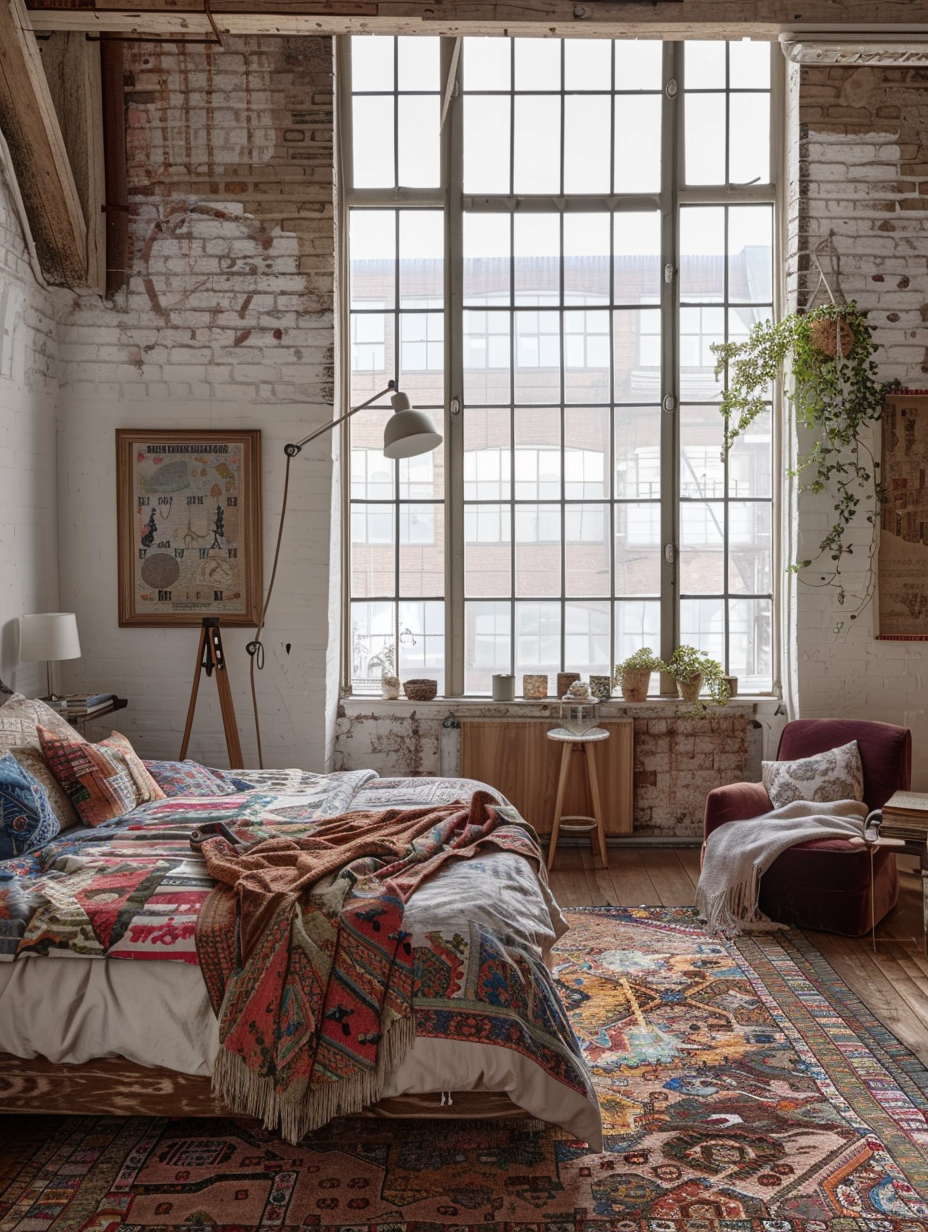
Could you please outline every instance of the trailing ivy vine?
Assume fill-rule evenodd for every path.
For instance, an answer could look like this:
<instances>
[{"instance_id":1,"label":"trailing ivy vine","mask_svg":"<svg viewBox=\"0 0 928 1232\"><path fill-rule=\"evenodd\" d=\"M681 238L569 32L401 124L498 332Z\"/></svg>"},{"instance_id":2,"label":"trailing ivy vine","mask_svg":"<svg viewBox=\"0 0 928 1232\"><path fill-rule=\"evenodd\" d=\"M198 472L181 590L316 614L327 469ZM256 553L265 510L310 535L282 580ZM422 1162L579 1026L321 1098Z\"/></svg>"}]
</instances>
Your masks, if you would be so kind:
<instances>
[{"instance_id":1,"label":"trailing ivy vine","mask_svg":"<svg viewBox=\"0 0 928 1232\"><path fill-rule=\"evenodd\" d=\"M815 585L836 586L838 603L843 606L847 599L842 573L842 559L854 553L848 532L856 516L863 511L871 528L871 564L876 540L877 517L885 495L868 439L870 426L880 420L885 396L899 385L898 381L880 382L873 356L876 350L864 312L852 301L822 305L803 314L793 313L778 321L756 323L745 341L713 345L717 357L716 376L727 376L720 409L725 421L725 454L759 416L768 410L772 384L788 372L784 395L795 410L797 422L815 434L811 448L799 456L790 474L803 477L802 487L812 492L833 491L835 519L814 558L792 563L789 568L796 573L827 559L827 570ZM850 619L854 619L873 595L872 567L868 584Z\"/></svg>"}]
</instances>

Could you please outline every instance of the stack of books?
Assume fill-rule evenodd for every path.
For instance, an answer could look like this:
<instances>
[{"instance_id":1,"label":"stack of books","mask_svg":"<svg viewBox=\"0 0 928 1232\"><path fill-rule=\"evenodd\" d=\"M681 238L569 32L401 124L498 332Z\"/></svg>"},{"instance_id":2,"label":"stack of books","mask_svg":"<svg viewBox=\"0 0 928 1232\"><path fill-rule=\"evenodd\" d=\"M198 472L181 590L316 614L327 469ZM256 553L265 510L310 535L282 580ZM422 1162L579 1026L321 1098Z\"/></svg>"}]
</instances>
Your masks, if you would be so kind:
<instances>
[{"instance_id":1,"label":"stack of books","mask_svg":"<svg viewBox=\"0 0 928 1232\"><path fill-rule=\"evenodd\" d=\"M925 843L928 839L928 794L897 790L883 806L879 836L900 838L910 842Z\"/></svg>"},{"instance_id":2,"label":"stack of books","mask_svg":"<svg viewBox=\"0 0 928 1232\"><path fill-rule=\"evenodd\" d=\"M101 693L89 695L81 694L67 695L62 699L64 703L64 714L69 718L85 718L98 711L105 709L111 705L115 699L115 695L111 693Z\"/></svg>"}]
</instances>

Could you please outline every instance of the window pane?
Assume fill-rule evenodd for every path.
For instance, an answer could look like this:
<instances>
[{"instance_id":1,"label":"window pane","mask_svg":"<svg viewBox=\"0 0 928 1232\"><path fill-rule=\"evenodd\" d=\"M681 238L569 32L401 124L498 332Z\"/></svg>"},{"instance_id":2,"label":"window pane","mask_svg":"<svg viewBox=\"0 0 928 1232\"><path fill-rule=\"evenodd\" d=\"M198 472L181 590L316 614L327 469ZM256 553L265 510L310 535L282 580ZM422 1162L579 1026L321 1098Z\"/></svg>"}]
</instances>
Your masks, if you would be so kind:
<instances>
[{"instance_id":1,"label":"window pane","mask_svg":"<svg viewBox=\"0 0 928 1232\"><path fill-rule=\"evenodd\" d=\"M686 93L685 101L685 183L692 185L724 184L726 180L725 150L726 132L726 97L723 93L709 94L696 94Z\"/></svg>"},{"instance_id":2,"label":"window pane","mask_svg":"<svg viewBox=\"0 0 928 1232\"><path fill-rule=\"evenodd\" d=\"M716 41L686 41L684 54L686 90L705 89L724 89L726 85L726 46L724 42Z\"/></svg>"},{"instance_id":3,"label":"window pane","mask_svg":"<svg viewBox=\"0 0 928 1232\"><path fill-rule=\"evenodd\" d=\"M381 597L394 595L396 590L394 541L395 537L394 505L351 503L351 557L352 593L359 597L377 596Z\"/></svg>"},{"instance_id":4,"label":"window pane","mask_svg":"<svg viewBox=\"0 0 928 1232\"><path fill-rule=\"evenodd\" d=\"M728 207L728 229L729 297L731 301L768 304L772 301L772 244L773 210L771 205Z\"/></svg>"},{"instance_id":5,"label":"window pane","mask_svg":"<svg viewBox=\"0 0 928 1232\"><path fill-rule=\"evenodd\" d=\"M733 497L770 497L772 488L772 416L770 410L753 421L751 426L737 438L728 455L729 479L729 494Z\"/></svg>"},{"instance_id":6,"label":"window pane","mask_svg":"<svg viewBox=\"0 0 928 1232\"><path fill-rule=\"evenodd\" d=\"M729 591L734 594L770 594L772 587L771 550L771 507L768 502L750 501L734 501L729 504Z\"/></svg>"},{"instance_id":7,"label":"window pane","mask_svg":"<svg viewBox=\"0 0 928 1232\"><path fill-rule=\"evenodd\" d=\"M592 674L611 674L610 617L608 604L567 602L565 608L564 662L567 670L579 671L584 678Z\"/></svg>"},{"instance_id":8,"label":"window pane","mask_svg":"<svg viewBox=\"0 0 928 1232\"><path fill-rule=\"evenodd\" d=\"M615 570L614 593L618 596L645 595L658 595L660 591L661 541L661 511L658 503L619 503L615 509Z\"/></svg>"},{"instance_id":9,"label":"window pane","mask_svg":"<svg viewBox=\"0 0 928 1232\"><path fill-rule=\"evenodd\" d=\"M400 96L398 103L398 177L400 186L413 187L437 186L440 182L439 141L439 97L435 96Z\"/></svg>"},{"instance_id":10,"label":"window pane","mask_svg":"<svg viewBox=\"0 0 928 1232\"><path fill-rule=\"evenodd\" d=\"M715 659L725 666L725 601L717 598L701 599L686 598L681 600L680 609L680 643L694 646L707 652L710 657Z\"/></svg>"},{"instance_id":11,"label":"window pane","mask_svg":"<svg viewBox=\"0 0 928 1232\"><path fill-rule=\"evenodd\" d=\"M615 641L614 658L618 661L624 660L636 651L644 647L650 647L658 654L660 645L660 611L658 601L628 600L615 604ZM659 686L655 677L652 681L652 690L656 692Z\"/></svg>"},{"instance_id":12,"label":"window pane","mask_svg":"<svg viewBox=\"0 0 928 1232\"><path fill-rule=\"evenodd\" d=\"M405 596L441 596L444 591L444 512L442 504L399 504L400 549L399 554L399 592Z\"/></svg>"},{"instance_id":13,"label":"window pane","mask_svg":"<svg viewBox=\"0 0 928 1232\"><path fill-rule=\"evenodd\" d=\"M680 514L680 578L681 592L692 594L722 593L725 588L724 563L724 529L725 511L722 502L700 501L682 502Z\"/></svg>"},{"instance_id":14,"label":"window pane","mask_svg":"<svg viewBox=\"0 0 928 1232\"><path fill-rule=\"evenodd\" d=\"M757 182L770 183L770 149L769 136L770 114L770 99L767 93L746 93L732 96L730 108L729 182L737 185Z\"/></svg>"},{"instance_id":15,"label":"window pane","mask_svg":"<svg viewBox=\"0 0 928 1232\"><path fill-rule=\"evenodd\" d=\"M351 448L350 471L350 494L352 499L369 500L392 500L394 493L394 464L379 450L360 447L356 445Z\"/></svg>"},{"instance_id":16,"label":"window pane","mask_svg":"<svg viewBox=\"0 0 928 1232\"><path fill-rule=\"evenodd\" d=\"M660 376L661 358L660 311L656 308L638 311L632 310L618 310L613 313L614 377L614 397L617 402L639 402L660 399Z\"/></svg>"},{"instance_id":17,"label":"window pane","mask_svg":"<svg viewBox=\"0 0 928 1232\"><path fill-rule=\"evenodd\" d=\"M680 390L682 399L696 401L708 401L717 399L721 391L720 380L714 377L715 356L711 349L712 345L724 341L725 327L725 309L721 306L706 305L701 307L681 307L680 314L679 355L680 359Z\"/></svg>"},{"instance_id":18,"label":"window pane","mask_svg":"<svg viewBox=\"0 0 928 1232\"><path fill-rule=\"evenodd\" d=\"M396 213L391 210L365 210L353 209L349 216L349 241L351 276L351 307L356 308L382 307L393 308L395 292L395 244Z\"/></svg>"},{"instance_id":19,"label":"window pane","mask_svg":"<svg viewBox=\"0 0 928 1232\"><path fill-rule=\"evenodd\" d=\"M510 353L510 318L508 310L498 311L483 311L465 310L463 316L464 334L463 338L464 396L466 404L509 403L511 384Z\"/></svg>"},{"instance_id":20,"label":"window pane","mask_svg":"<svg viewBox=\"0 0 928 1232\"><path fill-rule=\"evenodd\" d=\"M469 37L466 41L466 51L464 59L464 87L466 91L489 90L509 90L511 85L511 43L508 38L492 37Z\"/></svg>"},{"instance_id":21,"label":"window pane","mask_svg":"<svg viewBox=\"0 0 928 1232\"><path fill-rule=\"evenodd\" d=\"M517 193L558 193L560 189L560 161L558 155L560 147L561 109L559 98L541 95L517 95L515 99L513 191Z\"/></svg>"},{"instance_id":22,"label":"window pane","mask_svg":"<svg viewBox=\"0 0 928 1232\"><path fill-rule=\"evenodd\" d=\"M722 301L725 293L725 207L683 207L680 213L680 293L682 301Z\"/></svg>"},{"instance_id":23,"label":"window pane","mask_svg":"<svg viewBox=\"0 0 928 1232\"><path fill-rule=\"evenodd\" d=\"M610 125L611 109L609 95L565 97L564 167L564 193L608 193L610 184L610 153L611 131Z\"/></svg>"},{"instance_id":24,"label":"window pane","mask_svg":"<svg viewBox=\"0 0 928 1232\"><path fill-rule=\"evenodd\" d=\"M398 86L399 91L439 91L441 87L440 76L440 39L436 37L418 36L402 36L397 38Z\"/></svg>"},{"instance_id":25,"label":"window pane","mask_svg":"<svg viewBox=\"0 0 928 1232\"><path fill-rule=\"evenodd\" d=\"M680 488L683 497L700 499L722 498L725 494L725 467L722 457L724 430L724 423L717 406L684 406L680 410L681 459Z\"/></svg>"},{"instance_id":26,"label":"window pane","mask_svg":"<svg viewBox=\"0 0 928 1232\"><path fill-rule=\"evenodd\" d=\"M392 91L394 87L394 38L390 36L352 36L351 41L352 73L353 91Z\"/></svg>"},{"instance_id":27,"label":"window pane","mask_svg":"<svg viewBox=\"0 0 928 1232\"><path fill-rule=\"evenodd\" d=\"M558 401L560 396L560 313L556 309L537 311L518 311L514 314L515 334L515 355L514 392L516 400L524 402L547 403Z\"/></svg>"},{"instance_id":28,"label":"window pane","mask_svg":"<svg viewBox=\"0 0 928 1232\"><path fill-rule=\"evenodd\" d=\"M768 599L735 599L730 603L729 660L728 671L739 677L739 693L768 692L772 689L772 634L773 622L772 601Z\"/></svg>"},{"instance_id":29,"label":"window pane","mask_svg":"<svg viewBox=\"0 0 928 1232\"><path fill-rule=\"evenodd\" d=\"M485 504L465 504L464 514L465 564L465 592L467 596L510 596L512 591L511 524L511 507L507 505Z\"/></svg>"},{"instance_id":30,"label":"window pane","mask_svg":"<svg viewBox=\"0 0 928 1232\"><path fill-rule=\"evenodd\" d=\"M513 43L515 58L515 90L520 91L543 90L559 90L561 85L561 40L553 39L514 38Z\"/></svg>"},{"instance_id":31,"label":"window pane","mask_svg":"<svg viewBox=\"0 0 928 1232\"><path fill-rule=\"evenodd\" d=\"M507 193L510 188L510 101L509 97L479 96L470 95L464 98L464 184L464 191L468 193Z\"/></svg>"},{"instance_id":32,"label":"window pane","mask_svg":"<svg viewBox=\"0 0 928 1232\"><path fill-rule=\"evenodd\" d=\"M515 474L515 499L520 500L543 500L560 499L561 493L560 411L557 407L544 408L518 408L514 414L515 436L514 470Z\"/></svg>"},{"instance_id":33,"label":"window pane","mask_svg":"<svg viewBox=\"0 0 928 1232\"><path fill-rule=\"evenodd\" d=\"M729 42L729 84L731 89L770 89L771 44L766 42L742 40ZM691 85L688 77L687 84Z\"/></svg>"},{"instance_id":34,"label":"window pane","mask_svg":"<svg viewBox=\"0 0 928 1232\"><path fill-rule=\"evenodd\" d=\"M660 90L662 86L662 59L663 43L658 40L616 40L614 44L615 52L615 84L617 90Z\"/></svg>"},{"instance_id":35,"label":"window pane","mask_svg":"<svg viewBox=\"0 0 928 1232\"><path fill-rule=\"evenodd\" d=\"M443 218L440 211L426 210L404 210L399 212L400 284L400 307L417 308L433 307L439 310L444 309L444 251Z\"/></svg>"},{"instance_id":36,"label":"window pane","mask_svg":"<svg viewBox=\"0 0 928 1232\"><path fill-rule=\"evenodd\" d=\"M391 187L395 186L394 143L394 104L392 96L355 96L353 100L353 155L354 185L359 188L382 187Z\"/></svg>"},{"instance_id":37,"label":"window pane","mask_svg":"<svg viewBox=\"0 0 928 1232\"><path fill-rule=\"evenodd\" d=\"M634 407L617 409L615 413L615 494L617 499L625 498L653 500L660 498L660 417L662 413L658 407Z\"/></svg>"},{"instance_id":38,"label":"window pane","mask_svg":"<svg viewBox=\"0 0 928 1232\"><path fill-rule=\"evenodd\" d=\"M564 526L565 562L565 595L575 597L607 596L611 594L611 572L609 556L610 523L608 506L597 503L569 504L565 505Z\"/></svg>"},{"instance_id":39,"label":"window pane","mask_svg":"<svg viewBox=\"0 0 928 1232\"><path fill-rule=\"evenodd\" d=\"M526 304L558 304L560 292L560 216L553 214L527 214L515 217L513 234L515 294L516 302Z\"/></svg>"},{"instance_id":40,"label":"window pane","mask_svg":"<svg viewBox=\"0 0 928 1232\"><path fill-rule=\"evenodd\" d=\"M396 668L395 647L395 605L391 602L362 602L351 603L351 646L352 690L359 693L379 693L381 688L381 676L395 673Z\"/></svg>"},{"instance_id":41,"label":"window pane","mask_svg":"<svg viewBox=\"0 0 928 1232\"><path fill-rule=\"evenodd\" d=\"M517 676L527 673L547 673L550 677L561 670L561 607L559 602L516 602L515 607L516 649L515 672ZM549 683L549 697L556 682L552 679Z\"/></svg>"},{"instance_id":42,"label":"window pane","mask_svg":"<svg viewBox=\"0 0 928 1232\"><path fill-rule=\"evenodd\" d=\"M609 303L610 218L608 214L568 213L563 220L564 237L563 241L564 257L563 267L565 303Z\"/></svg>"},{"instance_id":43,"label":"window pane","mask_svg":"<svg viewBox=\"0 0 928 1232\"><path fill-rule=\"evenodd\" d=\"M465 213L463 219L463 253L464 257L463 286L464 303L471 305L508 304L510 284L511 216Z\"/></svg>"},{"instance_id":44,"label":"window pane","mask_svg":"<svg viewBox=\"0 0 928 1232\"><path fill-rule=\"evenodd\" d=\"M610 441L609 426L610 415L608 407L569 407L564 413L565 452L564 457L564 494L567 499L600 499L609 497L609 445Z\"/></svg>"},{"instance_id":45,"label":"window pane","mask_svg":"<svg viewBox=\"0 0 928 1232\"><path fill-rule=\"evenodd\" d=\"M611 90L611 41L602 39L568 39L563 42L564 52L564 82L566 90Z\"/></svg>"},{"instance_id":46,"label":"window pane","mask_svg":"<svg viewBox=\"0 0 928 1232\"><path fill-rule=\"evenodd\" d=\"M443 602L400 602L399 607L399 675L404 679L423 677L437 679L439 696L445 693L445 623Z\"/></svg>"},{"instance_id":47,"label":"window pane","mask_svg":"<svg viewBox=\"0 0 928 1232\"><path fill-rule=\"evenodd\" d=\"M561 591L561 513L558 504L520 504L515 507L515 559L516 595L526 597L559 595Z\"/></svg>"},{"instance_id":48,"label":"window pane","mask_svg":"<svg viewBox=\"0 0 928 1232\"><path fill-rule=\"evenodd\" d=\"M465 692L473 694L489 694L491 690L491 678L494 673L508 673L511 669L511 607L510 603L474 602L465 605ZM516 681L517 692L521 687L521 681Z\"/></svg>"},{"instance_id":49,"label":"window pane","mask_svg":"<svg viewBox=\"0 0 928 1232\"><path fill-rule=\"evenodd\" d=\"M476 406L468 408L464 419L464 496L466 500L509 500L511 493L511 477L510 424L508 411L488 410Z\"/></svg>"},{"instance_id":50,"label":"window pane","mask_svg":"<svg viewBox=\"0 0 928 1232\"><path fill-rule=\"evenodd\" d=\"M646 213L621 212L614 215L614 296L616 304L645 302L658 303L660 294L661 276L660 214L656 211Z\"/></svg>"},{"instance_id":51,"label":"window pane","mask_svg":"<svg viewBox=\"0 0 928 1232\"><path fill-rule=\"evenodd\" d=\"M615 176L614 191L625 193L659 192L661 180L661 95L620 95L615 98Z\"/></svg>"}]
</instances>

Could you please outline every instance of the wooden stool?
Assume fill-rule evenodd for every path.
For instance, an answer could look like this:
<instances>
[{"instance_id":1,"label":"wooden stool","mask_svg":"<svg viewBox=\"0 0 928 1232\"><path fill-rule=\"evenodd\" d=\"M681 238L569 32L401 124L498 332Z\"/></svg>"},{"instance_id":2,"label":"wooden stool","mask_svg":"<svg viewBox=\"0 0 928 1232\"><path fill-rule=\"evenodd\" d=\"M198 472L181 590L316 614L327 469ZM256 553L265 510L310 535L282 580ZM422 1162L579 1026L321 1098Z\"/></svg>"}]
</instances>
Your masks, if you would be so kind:
<instances>
[{"instance_id":1,"label":"wooden stool","mask_svg":"<svg viewBox=\"0 0 928 1232\"><path fill-rule=\"evenodd\" d=\"M546 733L548 739L562 744L561 763L547 863L548 870L552 868L560 829L568 832L589 832L594 859L598 856L600 867L608 867L608 857L598 782L595 764L593 744L608 739L611 733L601 728L593 728L581 734L575 734L563 728L555 728ZM570 815L562 818L562 808L571 755L575 751L584 756L593 808L593 817Z\"/></svg>"}]
</instances>

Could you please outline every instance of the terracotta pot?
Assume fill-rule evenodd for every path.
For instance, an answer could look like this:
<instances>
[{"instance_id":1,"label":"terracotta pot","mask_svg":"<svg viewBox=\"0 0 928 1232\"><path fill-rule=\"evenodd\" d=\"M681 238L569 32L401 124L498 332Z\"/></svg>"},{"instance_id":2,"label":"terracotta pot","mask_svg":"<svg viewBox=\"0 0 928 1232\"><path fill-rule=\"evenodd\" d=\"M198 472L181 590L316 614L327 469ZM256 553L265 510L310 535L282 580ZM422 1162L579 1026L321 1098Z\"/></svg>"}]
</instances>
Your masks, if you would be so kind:
<instances>
[{"instance_id":1,"label":"terracotta pot","mask_svg":"<svg viewBox=\"0 0 928 1232\"><path fill-rule=\"evenodd\" d=\"M841 356L847 356L850 352L854 342L854 334L850 326L844 320L838 321L825 318L814 322L810 329L810 336L812 344L819 352L830 358L835 357L840 344Z\"/></svg>"},{"instance_id":2,"label":"terracotta pot","mask_svg":"<svg viewBox=\"0 0 928 1232\"><path fill-rule=\"evenodd\" d=\"M621 681L621 691L624 700L628 702L643 702L647 700L651 671L646 669L627 670L623 675Z\"/></svg>"},{"instance_id":3,"label":"terracotta pot","mask_svg":"<svg viewBox=\"0 0 928 1232\"><path fill-rule=\"evenodd\" d=\"M676 682L679 695L684 701L693 702L697 701L702 687L703 677L701 673L684 680L677 680Z\"/></svg>"}]
</instances>

